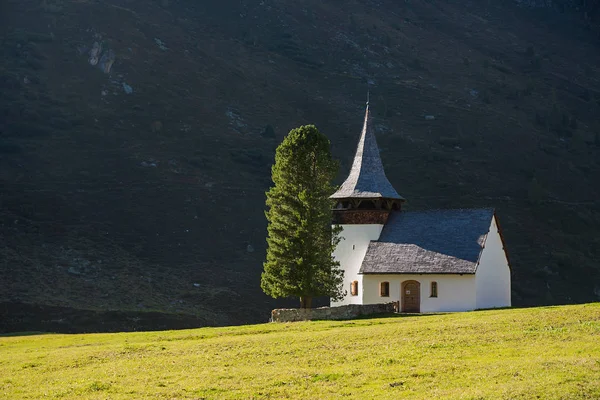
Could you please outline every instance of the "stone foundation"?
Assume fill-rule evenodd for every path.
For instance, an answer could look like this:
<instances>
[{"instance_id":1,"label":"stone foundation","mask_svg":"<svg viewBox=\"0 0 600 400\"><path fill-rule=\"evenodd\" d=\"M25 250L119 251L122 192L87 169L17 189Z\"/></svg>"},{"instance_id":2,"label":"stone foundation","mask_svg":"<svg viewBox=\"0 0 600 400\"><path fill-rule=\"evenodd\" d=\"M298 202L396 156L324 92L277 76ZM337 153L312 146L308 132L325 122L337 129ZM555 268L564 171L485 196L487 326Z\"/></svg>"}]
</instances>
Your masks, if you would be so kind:
<instances>
[{"instance_id":1,"label":"stone foundation","mask_svg":"<svg viewBox=\"0 0 600 400\"><path fill-rule=\"evenodd\" d=\"M366 305L349 305L334 307L325 307L310 309L276 309L272 310L271 317L271 322L289 322L313 320L340 320L351 319L365 315L386 314L398 312L398 302L390 302L390 303Z\"/></svg>"}]
</instances>

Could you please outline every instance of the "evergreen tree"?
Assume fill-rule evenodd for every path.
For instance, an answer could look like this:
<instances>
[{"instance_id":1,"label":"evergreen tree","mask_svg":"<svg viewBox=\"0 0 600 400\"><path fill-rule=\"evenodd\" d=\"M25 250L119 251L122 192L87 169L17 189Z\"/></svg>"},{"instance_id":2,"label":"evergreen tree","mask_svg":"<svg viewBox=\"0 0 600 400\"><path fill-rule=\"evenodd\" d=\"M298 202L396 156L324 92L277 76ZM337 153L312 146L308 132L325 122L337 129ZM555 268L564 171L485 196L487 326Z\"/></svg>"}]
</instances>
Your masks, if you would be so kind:
<instances>
[{"instance_id":1,"label":"evergreen tree","mask_svg":"<svg viewBox=\"0 0 600 400\"><path fill-rule=\"evenodd\" d=\"M262 275L261 286L265 293L275 298L295 296L300 297L301 308L311 308L312 297L325 296L340 299L344 294L342 290L343 272L331 254L339 242L340 227L332 227L332 202L329 197L335 189L331 183L337 172L338 164L332 159L329 140L312 125L292 129L276 150L275 163L272 168L272 178L274 185L267 193L266 205L269 209L265 212L268 221L267 254Z\"/></svg>"}]
</instances>

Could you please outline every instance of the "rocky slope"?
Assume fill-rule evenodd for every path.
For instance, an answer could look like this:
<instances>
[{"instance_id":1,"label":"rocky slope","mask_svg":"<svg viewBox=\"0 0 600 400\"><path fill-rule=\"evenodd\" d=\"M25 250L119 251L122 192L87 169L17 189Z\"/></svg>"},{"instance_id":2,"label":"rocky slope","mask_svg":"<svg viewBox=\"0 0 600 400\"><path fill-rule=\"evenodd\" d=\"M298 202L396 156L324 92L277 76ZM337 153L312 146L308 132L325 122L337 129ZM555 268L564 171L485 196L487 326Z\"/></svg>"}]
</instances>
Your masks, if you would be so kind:
<instances>
[{"instance_id":1,"label":"rocky slope","mask_svg":"<svg viewBox=\"0 0 600 400\"><path fill-rule=\"evenodd\" d=\"M249 1L135 0L7 0L0 5L0 297L6 320L19 321L23 303L54 307L47 320L59 320L62 308L89 310L99 319L105 310L193 315L198 324L228 324L266 321L270 307L294 303L272 301L260 292L259 283L265 248L264 197L275 147L290 128L313 122L331 138L333 152L342 162L340 178L347 173L361 125L368 82L376 118L379 143L389 179L409 201L407 209L495 206L503 226L513 270L514 304L521 305L591 301L600 298L599 186L600 178L600 55L597 36L577 12L543 12L503 1L438 0L423 2L372 1L326 2Z\"/></svg>"}]
</instances>

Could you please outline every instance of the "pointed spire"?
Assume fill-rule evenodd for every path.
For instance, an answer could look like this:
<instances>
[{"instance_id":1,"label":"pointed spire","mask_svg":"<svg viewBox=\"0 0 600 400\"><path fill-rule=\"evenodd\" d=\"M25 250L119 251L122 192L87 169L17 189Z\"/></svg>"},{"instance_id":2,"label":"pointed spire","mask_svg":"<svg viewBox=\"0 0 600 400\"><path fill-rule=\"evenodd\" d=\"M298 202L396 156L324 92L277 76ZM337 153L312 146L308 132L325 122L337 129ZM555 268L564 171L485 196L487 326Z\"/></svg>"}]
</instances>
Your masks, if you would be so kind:
<instances>
[{"instance_id":1,"label":"pointed spire","mask_svg":"<svg viewBox=\"0 0 600 400\"><path fill-rule=\"evenodd\" d=\"M375 199L379 198L394 199L404 201L404 198L398 194L386 177L373 130L372 122L370 116L368 101L367 102L364 124L354 159L349 175L337 192L332 195L331 198L338 199L349 199L353 198L360 199Z\"/></svg>"}]
</instances>

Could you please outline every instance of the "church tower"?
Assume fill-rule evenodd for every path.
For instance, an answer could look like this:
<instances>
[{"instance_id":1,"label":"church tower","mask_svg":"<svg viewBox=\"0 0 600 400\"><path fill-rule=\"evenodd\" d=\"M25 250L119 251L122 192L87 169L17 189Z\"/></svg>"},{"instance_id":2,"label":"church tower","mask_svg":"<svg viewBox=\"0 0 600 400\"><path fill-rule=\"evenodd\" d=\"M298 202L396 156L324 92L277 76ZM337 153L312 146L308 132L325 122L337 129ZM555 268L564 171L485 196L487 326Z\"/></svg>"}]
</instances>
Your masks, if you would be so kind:
<instances>
[{"instance_id":1,"label":"church tower","mask_svg":"<svg viewBox=\"0 0 600 400\"><path fill-rule=\"evenodd\" d=\"M376 141L368 104L367 104L363 127L351 169L347 178L337 191L330 197L335 200L333 212L333 223L343 228L341 235L342 239L334 251L334 256L344 271L344 290L348 291L344 299L338 302L332 302L332 306L351 304L362 304L363 295L362 276L358 273L370 241L378 239L390 213L394 211L400 211L404 198L398 194L386 177Z\"/></svg>"}]
</instances>

